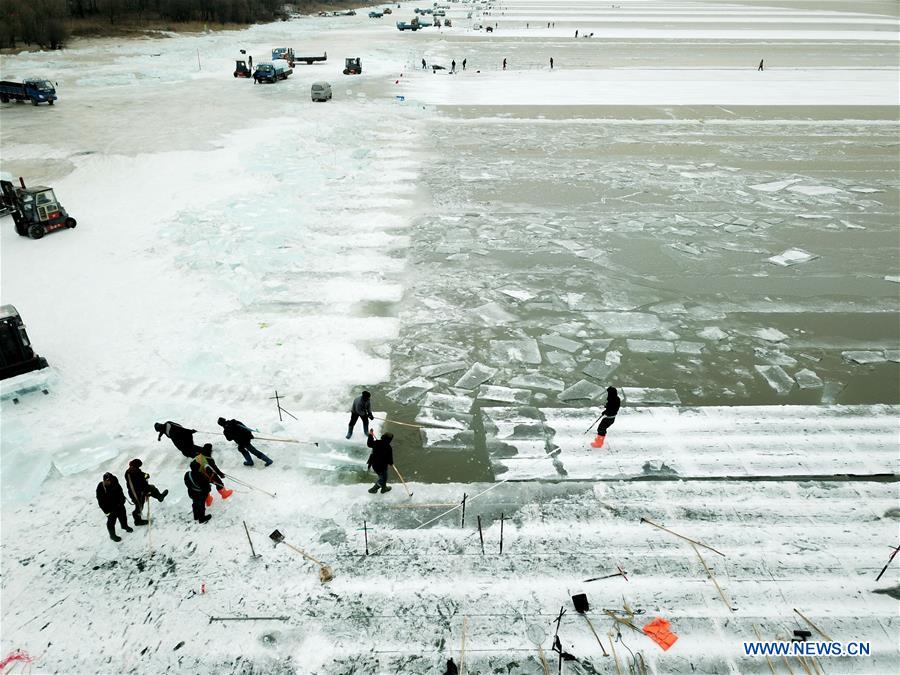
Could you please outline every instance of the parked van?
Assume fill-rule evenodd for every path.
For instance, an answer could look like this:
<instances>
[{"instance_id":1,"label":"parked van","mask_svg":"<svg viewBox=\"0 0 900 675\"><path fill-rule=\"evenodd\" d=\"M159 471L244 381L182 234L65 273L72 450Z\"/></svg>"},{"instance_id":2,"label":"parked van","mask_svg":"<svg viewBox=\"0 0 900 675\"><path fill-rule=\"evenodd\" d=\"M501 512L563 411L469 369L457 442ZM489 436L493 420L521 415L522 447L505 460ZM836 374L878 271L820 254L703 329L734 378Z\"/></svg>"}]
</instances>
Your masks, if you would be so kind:
<instances>
[{"instance_id":1,"label":"parked van","mask_svg":"<svg viewBox=\"0 0 900 675\"><path fill-rule=\"evenodd\" d=\"M313 102L319 101L324 102L330 100L332 97L332 89L330 83L322 81L312 83L311 90L311 98Z\"/></svg>"}]
</instances>

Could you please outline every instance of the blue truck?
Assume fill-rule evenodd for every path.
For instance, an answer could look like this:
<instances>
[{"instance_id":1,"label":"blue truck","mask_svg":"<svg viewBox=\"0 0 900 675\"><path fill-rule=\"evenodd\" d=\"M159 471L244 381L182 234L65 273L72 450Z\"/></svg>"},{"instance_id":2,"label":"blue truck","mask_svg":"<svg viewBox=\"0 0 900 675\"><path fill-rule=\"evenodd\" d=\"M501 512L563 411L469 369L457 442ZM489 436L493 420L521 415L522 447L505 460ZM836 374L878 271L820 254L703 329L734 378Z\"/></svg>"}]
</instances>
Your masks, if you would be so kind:
<instances>
[{"instance_id":1,"label":"blue truck","mask_svg":"<svg viewBox=\"0 0 900 675\"><path fill-rule=\"evenodd\" d=\"M43 79L27 79L20 83L18 82L4 81L0 82L0 102L5 103L12 101L20 102L31 101L36 106L43 102L53 105L57 98L55 89L50 81Z\"/></svg>"}]
</instances>

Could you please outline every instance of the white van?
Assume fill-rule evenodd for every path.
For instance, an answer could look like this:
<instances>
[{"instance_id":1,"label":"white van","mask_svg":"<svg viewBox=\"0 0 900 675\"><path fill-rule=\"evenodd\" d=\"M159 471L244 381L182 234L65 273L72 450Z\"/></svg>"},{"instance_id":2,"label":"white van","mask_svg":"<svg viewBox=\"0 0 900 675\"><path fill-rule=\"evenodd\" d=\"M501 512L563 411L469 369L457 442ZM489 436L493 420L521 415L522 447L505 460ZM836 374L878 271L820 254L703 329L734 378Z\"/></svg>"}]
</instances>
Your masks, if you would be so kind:
<instances>
[{"instance_id":1,"label":"white van","mask_svg":"<svg viewBox=\"0 0 900 675\"><path fill-rule=\"evenodd\" d=\"M332 97L332 89L330 83L322 81L311 84L311 98L313 102L319 101L324 102L330 100Z\"/></svg>"}]
</instances>

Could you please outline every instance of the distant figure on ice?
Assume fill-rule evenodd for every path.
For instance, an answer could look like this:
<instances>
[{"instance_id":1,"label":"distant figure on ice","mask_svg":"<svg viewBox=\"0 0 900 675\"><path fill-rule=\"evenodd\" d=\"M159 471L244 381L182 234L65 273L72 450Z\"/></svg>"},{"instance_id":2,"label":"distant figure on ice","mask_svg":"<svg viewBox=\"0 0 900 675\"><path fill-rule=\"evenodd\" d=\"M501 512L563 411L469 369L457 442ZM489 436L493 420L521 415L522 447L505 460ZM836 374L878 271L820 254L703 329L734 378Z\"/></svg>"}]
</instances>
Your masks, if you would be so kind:
<instances>
[{"instance_id":1,"label":"distant figure on ice","mask_svg":"<svg viewBox=\"0 0 900 675\"><path fill-rule=\"evenodd\" d=\"M215 485L218 492L223 500L227 499L233 494L233 490L226 488L222 480L224 473L220 470L212 456L213 449L211 444L205 444L199 451L194 461L195 461L202 467L211 483ZM210 493L206 500L206 505L211 506L213 499Z\"/></svg>"},{"instance_id":2,"label":"distant figure on ice","mask_svg":"<svg viewBox=\"0 0 900 675\"><path fill-rule=\"evenodd\" d=\"M244 466L253 466L254 463L251 457L251 454L263 460L266 467L270 466L274 461L272 460L253 446L251 442L254 437L252 431L243 423L235 419L226 420L220 416L218 423L223 429L223 434L226 439L235 442L244 459Z\"/></svg>"},{"instance_id":3,"label":"distant figure on ice","mask_svg":"<svg viewBox=\"0 0 900 675\"><path fill-rule=\"evenodd\" d=\"M602 448L605 442L605 438L608 428L615 422L615 418L621 406L621 401L615 387L607 387L607 399L597 431L597 435L591 445L595 448Z\"/></svg>"},{"instance_id":4,"label":"distant figure on ice","mask_svg":"<svg viewBox=\"0 0 900 675\"><path fill-rule=\"evenodd\" d=\"M421 62L422 64L422 69L427 69L426 59L425 61L424 57Z\"/></svg>"},{"instance_id":5,"label":"distant figure on ice","mask_svg":"<svg viewBox=\"0 0 900 675\"><path fill-rule=\"evenodd\" d=\"M761 60L758 67L758 71L764 71L764 59L761 59Z\"/></svg>"},{"instance_id":6,"label":"distant figure on ice","mask_svg":"<svg viewBox=\"0 0 900 675\"><path fill-rule=\"evenodd\" d=\"M158 442L165 435L171 440L177 449L186 457L193 458L200 449L194 443L193 436L196 430L192 429L188 429L177 423L168 421L164 423L155 423L154 427L158 434Z\"/></svg>"},{"instance_id":7,"label":"distant figure on ice","mask_svg":"<svg viewBox=\"0 0 900 675\"><path fill-rule=\"evenodd\" d=\"M387 483L387 477L388 467L393 466L393 458L391 442L393 439L393 434L389 433L384 433L380 439L376 440L374 436L374 431L370 431L367 440L367 446L373 449L367 461L367 467L371 469L376 473L378 477L374 485L367 491L374 494L380 489L381 493L385 493L393 489L385 483Z\"/></svg>"},{"instance_id":8,"label":"distant figure on ice","mask_svg":"<svg viewBox=\"0 0 900 675\"><path fill-rule=\"evenodd\" d=\"M578 38L579 31L577 30L579 29L576 29L575 34L575 38Z\"/></svg>"},{"instance_id":9,"label":"distant figure on ice","mask_svg":"<svg viewBox=\"0 0 900 675\"><path fill-rule=\"evenodd\" d=\"M129 462L129 467L125 473L127 489L135 508L133 514L135 526L145 525L149 522L142 518L143 507L150 496L162 502L170 491L166 490L161 493L156 487L148 482L149 476L141 470L142 460L134 459Z\"/></svg>"},{"instance_id":10,"label":"distant figure on ice","mask_svg":"<svg viewBox=\"0 0 900 675\"><path fill-rule=\"evenodd\" d=\"M205 513L206 502L211 499L211 484L208 476L196 460L191 462L189 471L184 474L184 482L191 500L194 520L203 523L208 522L212 516Z\"/></svg>"},{"instance_id":11,"label":"distant figure on ice","mask_svg":"<svg viewBox=\"0 0 900 675\"><path fill-rule=\"evenodd\" d=\"M371 412L371 394L367 391L362 391L361 395L354 399L350 410L351 415L346 436L347 440L351 438L357 419L362 419L364 434L369 434L368 426L369 420L373 420L374 418Z\"/></svg>"},{"instance_id":12,"label":"distant figure on ice","mask_svg":"<svg viewBox=\"0 0 900 675\"><path fill-rule=\"evenodd\" d=\"M462 62L462 70L464 71L466 70L466 66L467 60L465 57Z\"/></svg>"},{"instance_id":13,"label":"distant figure on ice","mask_svg":"<svg viewBox=\"0 0 900 675\"><path fill-rule=\"evenodd\" d=\"M502 69L505 70L507 69L507 60L508 59L504 58L502 64Z\"/></svg>"},{"instance_id":14,"label":"distant figure on ice","mask_svg":"<svg viewBox=\"0 0 900 675\"><path fill-rule=\"evenodd\" d=\"M549 61L551 71L554 67L554 61L553 57L550 57Z\"/></svg>"},{"instance_id":15,"label":"distant figure on ice","mask_svg":"<svg viewBox=\"0 0 900 675\"><path fill-rule=\"evenodd\" d=\"M122 540L116 533L115 528L116 519L126 532L133 532L132 528L128 526L125 505L125 496L117 478L112 473L105 473L101 482L97 485L96 492L97 501L101 509L107 517L107 528L110 538L117 543Z\"/></svg>"}]
</instances>

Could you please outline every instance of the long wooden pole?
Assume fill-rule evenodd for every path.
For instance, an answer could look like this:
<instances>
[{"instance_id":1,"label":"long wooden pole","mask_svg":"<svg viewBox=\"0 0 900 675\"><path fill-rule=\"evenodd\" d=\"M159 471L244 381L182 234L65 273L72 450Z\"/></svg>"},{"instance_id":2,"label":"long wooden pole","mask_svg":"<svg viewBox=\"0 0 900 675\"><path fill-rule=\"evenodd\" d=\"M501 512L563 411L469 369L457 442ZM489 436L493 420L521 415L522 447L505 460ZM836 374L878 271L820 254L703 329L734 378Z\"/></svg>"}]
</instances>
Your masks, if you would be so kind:
<instances>
[{"instance_id":1,"label":"long wooden pole","mask_svg":"<svg viewBox=\"0 0 900 675\"><path fill-rule=\"evenodd\" d=\"M596 639L601 648L602 652L604 656L608 657L609 655L606 651L602 642L599 636L596 632L587 614L582 614L586 621L592 633Z\"/></svg>"},{"instance_id":2,"label":"long wooden pole","mask_svg":"<svg viewBox=\"0 0 900 675\"><path fill-rule=\"evenodd\" d=\"M410 499L414 495L409 489L402 475L399 471L395 465L391 465L404 487Z\"/></svg>"},{"instance_id":3,"label":"long wooden pole","mask_svg":"<svg viewBox=\"0 0 900 675\"><path fill-rule=\"evenodd\" d=\"M714 585L721 599L730 612L735 612L734 608L726 596L724 592L718 583L715 577L698 550L696 545L692 544L692 547L696 554L709 578Z\"/></svg>"},{"instance_id":4,"label":"long wooden pole","mask_svg":"<svg viewBox=\"0 0 900 675\"><path fill-rule=\"evenodd\" d=\"M248 540L251 549L252 557L256 559L257 555L255 552L250 535L249 530L247 526L246 521L242 521Z\"/></svg>"},{"instance_id":5,"label":"long wooden pole","mask_svg":"<svg viewBox=\"0 0 900 675\"><path fill-rule=\"evenodd\" d=\"M610 643L611 647L611 651L614 658L617 675L622 675L622 672L617 654L614 646L614 642L612 633L609 633L608 636Z\"/></svg>"},{"instance_id":6,"label":"long wooden pole","mask_svg":"<svg viewBox=\"0 0 900 675\"><path fill-rule=\"evenodd\" d=\"M388 423L393 424L415 428L425 429L430 427L421 425L401 422L394 420L390 420L386 418L382 417L374 417L374 419L380 420Z\"/></svg>"},{"instance_id":7,"label":"long wooden pole","mask_svg":"<svg viewBox=\"0 0 900 675\"><path fill-rule=\"evenodd\" d=\"M462 630L462 635L460 655L460 664L459 671L460 675L465 675L465 649L467 628L467 624L468 618L464 617L463 625Z\"/></svg>"},{"instance_id":8,"label":"long wooden pole","mask_svg":"<svg viewBox=\"0 0 900 675\"><path fill-rule=\"evenodd\" d=\"M811 627L826 640L832 642L832 638L827 635L820 629L810 620L806 617L798 610L795 608L792 610L797 614Z\"/></svg>"},{"instance_id":9,"label":"long wooden pole","mask_svg":"<svg viewBox=\"0 0 900 675\"><path fill-rule=\"evenodd\" d=\"M777 675L773 664L769 656L766 653L765 657L769 667L772 675ZM758 629L755 624L751 624L758 641L762 643L762 638Z\"/></svg>"},{"instance_id":10,"label":"long wooden pole","mask_svg":"<svg viewBox=\"0 0 900 675\"><path fill-rule=\"evenodd\" d=\"M718 550L699 541L690 538L680 534L653 522L648 519L642 517L640 520L641 523L646 523L656 528L669 533L679 538L712 551L717 554L726 557L725 554Z\"/></svg>"}]
</instances>

